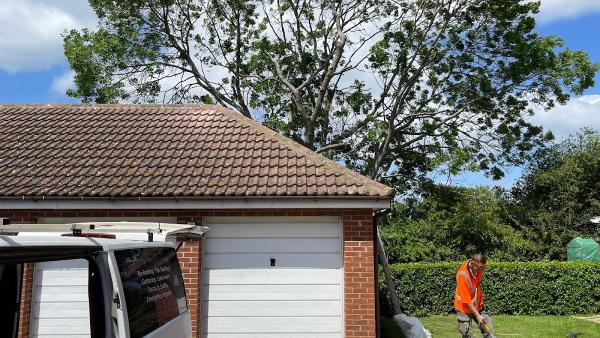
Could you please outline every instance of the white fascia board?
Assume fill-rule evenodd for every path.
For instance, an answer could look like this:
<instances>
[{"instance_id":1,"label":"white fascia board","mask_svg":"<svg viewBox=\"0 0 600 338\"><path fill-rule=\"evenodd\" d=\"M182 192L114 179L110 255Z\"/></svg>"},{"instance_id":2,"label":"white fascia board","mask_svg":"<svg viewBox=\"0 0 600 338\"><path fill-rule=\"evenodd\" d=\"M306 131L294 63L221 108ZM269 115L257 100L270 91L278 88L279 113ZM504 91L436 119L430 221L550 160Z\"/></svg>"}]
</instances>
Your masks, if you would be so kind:
<instances>
[{"instance_id":1,"label":"white fascia board","mask_svg":"<svg viewBox=\"0 0 600 338\"><path fill-rule=\"evenodd\" d=\"M44 209L55 210L78 209L107 209L120 210L143 209L370 209L377 210L390 208L390 201L383 199L379 200L365 199L309 199L305 198L299 199L281 199L263 198L259 199L223 199L201 200L35 200L0 200L0 210L13 209Z\"/></svg>"}]
</instances>

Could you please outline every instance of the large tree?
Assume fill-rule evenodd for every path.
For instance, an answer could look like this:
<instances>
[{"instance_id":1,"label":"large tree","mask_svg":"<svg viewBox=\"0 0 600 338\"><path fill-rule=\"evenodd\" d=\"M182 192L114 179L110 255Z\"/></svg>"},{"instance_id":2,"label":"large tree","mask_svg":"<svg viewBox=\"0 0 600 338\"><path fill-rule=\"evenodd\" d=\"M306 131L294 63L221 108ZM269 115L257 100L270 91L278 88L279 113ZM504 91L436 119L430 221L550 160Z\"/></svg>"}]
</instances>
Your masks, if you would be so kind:
<instances>
[{"instance_id":1,"label":"large tree","mask_svg":"<svg viewBox=\"0 0 600 338\"><path fill-rule=\"evenodd\" d=\"M435 168L445 168L454 173L465 169L483 170L494 177L503 176L502 165L522 163L529 151L549 138L541 128L526 122L534 106L548 109L591 86L598 66L590 62L585 53L562 48L562 41L555 36L543 37L534 32L534 20L539 4L517 0L350 0L336 1L314 0L89 0L99 19L97 30L72 30L64 34L65 53L75 73L75 87L67 93L86 102L217 102L255 119L305 145L372 177L396 186L400 191Z\"/></svg>"}]
</instances>

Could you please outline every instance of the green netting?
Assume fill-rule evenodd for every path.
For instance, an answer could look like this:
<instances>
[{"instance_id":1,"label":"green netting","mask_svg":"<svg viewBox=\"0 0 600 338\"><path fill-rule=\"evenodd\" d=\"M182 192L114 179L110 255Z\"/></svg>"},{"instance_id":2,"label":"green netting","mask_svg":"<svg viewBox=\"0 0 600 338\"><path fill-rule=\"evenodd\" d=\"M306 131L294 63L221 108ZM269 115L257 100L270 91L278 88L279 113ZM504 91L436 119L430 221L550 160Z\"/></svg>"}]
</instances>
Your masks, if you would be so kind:
<instances>
[{"instance_id":1,"label":"green netting","mask_svg":"<svg viewBox=\"0 0 600 338\"><path fill-rule=\"evenodd\" d=\"M577 237L569 242L567 246L567 255L569 261L595 261L600 262L600 255L599 244L595 241L593 239Z\"/></svg>"}]
</instances>

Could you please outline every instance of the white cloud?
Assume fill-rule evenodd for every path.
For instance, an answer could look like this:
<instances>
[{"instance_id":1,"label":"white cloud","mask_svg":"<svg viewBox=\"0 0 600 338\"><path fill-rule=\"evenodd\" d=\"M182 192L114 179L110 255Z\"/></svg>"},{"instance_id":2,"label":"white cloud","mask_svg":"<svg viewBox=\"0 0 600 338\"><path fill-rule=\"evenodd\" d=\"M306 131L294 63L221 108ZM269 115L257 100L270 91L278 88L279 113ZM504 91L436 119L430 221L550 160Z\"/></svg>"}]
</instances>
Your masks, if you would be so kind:
<instances>
[{"instance_id":1,"label":"white cloud","mask_svg":"<svg viewBox=\"0 0 600 338\"><path fill-rule=\"evenodd\" d=\"M600 11L600 0L541 0L540 12L537 16L538 22L544 23L561 19L572 18L584 14L588 14L591 12Z\"/></svg>"},{"instance_id":2,"label":"white cloud","mask_svg":"<svg viewBox=\"0 0 600 338\"><path fill-rule=\"evenodd\" d=\"M93 27L96 22L96 17L87 1L59 0L48 0L44 1L30 0L2 0L0 4L0 69L13 73L23 71L42 70L65 61L63 53L62 39L61 35L65 29L87 27Z\"/></svg>"},{"instance_id":3,"label":"white cloud","mask_svg":"<svg viewBox=\"0 0 600 338\"><path fill-rule=\"evenodd\" d=\"M60 76L55 78L54 79L51 86L51 90L56 94L61 96L65 95L66 90L74 86L73 79L75 74L73 70L68 70Z\"/></svg>"},{"instance_id":4,"label":"white cloud","mask_svg":"<svg viewBox=\"0 0 600 338\"><path fill-rule=\"evenodd\" d=\"M548 111L538 111L531 121L536 124L541 125L547 130L551 130L558 140L563 139L570 135L578 132L584 127L590 127L600 131L600 95L584 95L571 100L565 105L555 107Z\"/></svg>"}]
</instances>

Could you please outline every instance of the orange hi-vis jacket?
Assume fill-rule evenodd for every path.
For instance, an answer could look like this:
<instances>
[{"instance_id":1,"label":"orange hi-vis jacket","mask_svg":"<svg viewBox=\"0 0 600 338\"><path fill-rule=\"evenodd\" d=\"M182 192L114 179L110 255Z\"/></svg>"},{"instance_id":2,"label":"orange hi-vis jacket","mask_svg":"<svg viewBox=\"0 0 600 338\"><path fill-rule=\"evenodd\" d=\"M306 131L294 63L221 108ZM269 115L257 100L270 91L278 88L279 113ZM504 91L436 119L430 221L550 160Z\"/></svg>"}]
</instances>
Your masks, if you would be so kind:
<instances>
[{"instance_id":1,"label":"orange hi-vis jacket","mask_svg":"<svg viewBox=\"0 0 600 338\"><path fill-rule=\"evenodd\" d=\"M467 304L472 303L476 310L479 311L483 308L483 294L479 285L483 277L483 273L480 273L476 276L472 276L468 268L468 264L470 260L467 260L459 267L456 273L456 282L457 284L454 299L454 306L456 310L468 314L472 314L467 305Z\"/></svg>"}]
</instances>

